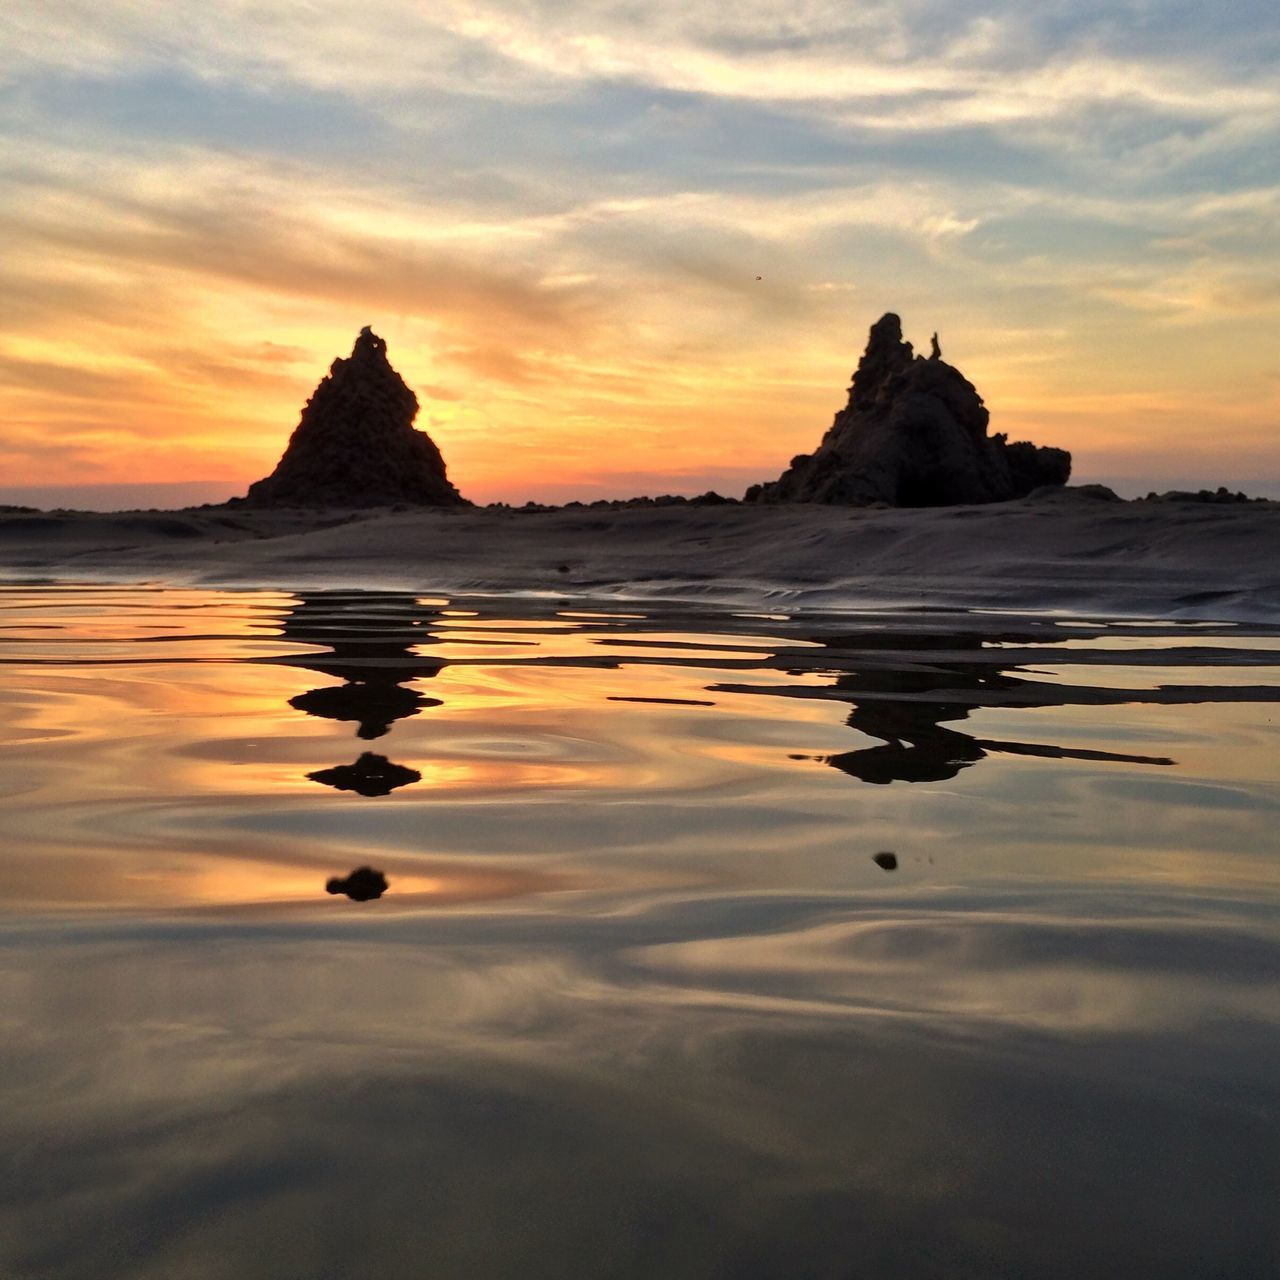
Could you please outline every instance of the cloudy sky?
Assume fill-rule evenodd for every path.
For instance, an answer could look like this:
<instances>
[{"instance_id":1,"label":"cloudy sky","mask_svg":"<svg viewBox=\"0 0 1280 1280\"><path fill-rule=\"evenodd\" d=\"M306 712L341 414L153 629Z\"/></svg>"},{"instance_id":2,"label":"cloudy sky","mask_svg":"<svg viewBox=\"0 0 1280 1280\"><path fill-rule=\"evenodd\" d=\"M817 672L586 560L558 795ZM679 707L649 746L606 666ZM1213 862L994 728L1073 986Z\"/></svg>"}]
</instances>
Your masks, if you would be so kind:
<instances>
[{"instance_id":1,"label":"cloudy sky","mask_svg":"<svg viewBox=\"0 0 1280 1280\"><path fill-rule=\"evenodd\" d=\"M471 0L241 3L236 0L34 0L4 6L0 25L0 495L78 493L103 504L124 493L223 498L271 469L310 389L365 323L382 333L463 493L483 501L718 489L735 493L813 446L839 406L870 323L894 309L919 347L938 329L945 353L986 396L995 429L1072 449L1079 481L1106 480L1128 493L1192 482L1280 493L1280 15L1274 0L1006 0L738 0Z\"/></svg>"}]
</instances>

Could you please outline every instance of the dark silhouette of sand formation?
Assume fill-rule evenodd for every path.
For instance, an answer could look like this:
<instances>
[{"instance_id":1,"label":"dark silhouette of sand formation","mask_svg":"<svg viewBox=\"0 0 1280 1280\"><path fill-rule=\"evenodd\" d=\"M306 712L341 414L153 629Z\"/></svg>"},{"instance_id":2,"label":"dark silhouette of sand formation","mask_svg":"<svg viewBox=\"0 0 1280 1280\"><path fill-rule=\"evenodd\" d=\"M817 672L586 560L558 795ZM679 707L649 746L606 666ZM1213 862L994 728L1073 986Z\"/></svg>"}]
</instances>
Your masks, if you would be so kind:
<instances>
[{"instance_id":1,"label":"dark silhouette of sand formation","mask_svg":"<svg viewBox=\"0 0 1280 1280\"><path fill-rule=\"evenodd\" d=\"M818 690L811 686L758 686L751 691L784 696L830 696L854 704L845 723L865 735L880 740L883 745L814 758L862 781L874 784L946 781L993 753L1158 766L1173 765L1169 758L980 737L951 727L984 706L1048 707L1072 702L1054 683L1024 678L1015 666L992 661L988 640L1039 645L1059 643L1068 637L1049 633L992 636L972 631L922 633L868 630L806 637L823 647L782 650L770 664L797 676L830 675L837 668L833 686ZM745 691L743 686L720 684L712 690Z\"/></svg>"},{"instance_id":2,"label":"dark silhouette of sand formation","mask_svg":"<svg viewBox=\"0 0 1280 1280\"><path fill-rule=\"evenodd\" d=\"M380 898L388 887L388 881L384 873L368 866L362 866L355 869L346 877L331 877L326 883L326 891L332 895L342 894L353 900L362 902Z\"/></svg>"},{"instance_id":3,"label":"dark silhouette of sand formation","mask_svg":"<svg viewBox=\"0 0 1280 1280\"><path fill-rule=\"evenodd\" d=\"M343 683L314 689L290 699L290 705L307 715L357 723L357 736L370 741L386 734L394 722L441 703L409 687L409 682L436 677L445 661L416 653L416 648L440 643L430 630L435 610L418 605L413 595L325 592L307 595L282 619L284 637L307 644L329 646L330 654L298 654L285 659L289 664L342 679Z\"/></svg>"},{"instance_id":4,"label":"dark silhouette of sand formation","mask_svg":"<svg viewBox=\"0 0 1280 1280\"><path fill-rule=\"evenodd\" d=\"M337 766L307 774L309 779L340 790L351 791L366 797L388 796L393 790L421 780L421 772L399 765L376 753L365 752L351 765Z\"/></svg>"},{"instance_id":5,"label":"dark silhouette of sand formation","mask_svg":"<svg viewBox=\"0 0 1280 1280\"><path fill-rule=\"evenodd\" d=\"M814 453L797 455L777 480L748 488L745 502L813 502L864 506L881 503L893 506L918 507L997 502L1025 496L1041 486L1063 486L1070 476L1071 458L1067 451L1020 442L1009 443L1005 434L988 435L989 413L976 389L959 370L942 359L937 333L933 334L930 357L914 356L912 344L903 341L900 317L888 312L871 327L868 343L852 380L847 406L839 412Z\"/></svg>"},{"instance_id":6,"label":"dark silhouette of sand formation","mask_svg":"<svg viewBox=\"0 0 1280 1280\"><path fill-rule=\"evenodd\" d=\"M442 703L408 686L411 681L434 678L446 664L443 660L418 653L419 648L441 643L430 629L437 613L407 593L331 591L304 595L282 620L283 636L296 642L327 648L328 652L294 654L276 661L342 679L342 684L319 687L289 699L289 705L307 715L355 723L358 738L371 741L388 733L395 722ZM384 796L401 787L420 781L421 772L367 751L349 765L334 766L307 774L308 780L369 797Z\"/></svg>"},{"instance_id":7,"label":"dark silhouette of sand formation","mask_svg":"<svg viewBox=\"0 0 1280 1280\"><path fill-rule=\"evenodd\" d=\"M336 359L308 401L279 463L269 476L252 484L243 502L257 506L366 508L397 504L456 507L467 503L448 479L442 453L427 434L411 426L418 412L418 398L388 362L385 341L365 326L358 335L350 357Z\"/></svg>"},{"instance_id":8,"label":"dark silhouette of sand formation","mask_svg":"<svg viewBox=\"0 0 1280 1280\"><path fill-rule=\"evenodd\" d=\"M948 657L936 663L897 667L871 666L852 670L836 679L836 689L847 690L856 703L846 723L860 732L883 741L884 745L827 756L827 764L869 783L946 781L993 752L999 753L1165 766L1174 762L1165 758L982 738L945 726L968 718L988 695L1032 689L1037 694L1031 706L1060 706L1052 685L1030 681L988 662L967 662ZM839 637L838 644L866 650L897 648L983 651L983 636L945 634L898 636L866 634ZM968 693L973 700L930 699L928 695L945 691Z\"/></svg>"},{"instance_id":9,"label":"dark silhouette of sand formation","mask_svg":"<svg viewBox=\"0 0 1280 1280\"><path fill-rule=\"evenodd\" d=\"M917 506L996 502L1025 496L1040 486L1064 485L1071 472L1068 452L988 435L989 413L975 388L958 369L943 360L937 333L932 336L930 357L916 356L896 314L887 313L871 327L867 346L854 374L848 400L813 454L798 455L777 480L749 488L745 501ZM351 509L394 505L469 506L449 480L441 452L427 434L412 427L418 411L417 397L389 363L385 341L366 326L359 334L349 357L336 359L308 401L274 472L251 485L242 503L253 506Z\"/></svg>"}]
</instances>

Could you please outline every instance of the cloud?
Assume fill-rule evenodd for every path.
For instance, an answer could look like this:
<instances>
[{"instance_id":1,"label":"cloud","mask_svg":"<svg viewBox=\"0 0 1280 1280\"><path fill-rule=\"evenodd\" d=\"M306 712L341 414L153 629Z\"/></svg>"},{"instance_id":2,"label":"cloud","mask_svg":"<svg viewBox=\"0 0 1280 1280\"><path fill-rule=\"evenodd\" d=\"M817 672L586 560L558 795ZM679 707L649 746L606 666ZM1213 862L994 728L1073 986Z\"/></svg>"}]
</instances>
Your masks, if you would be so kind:
<instances>
[{"instance_id":1,"label":"cloud","mask_svg":"<svg viewBox=\"0 0 1280 1280\"><path fill-rule=\"evenodd\" d=\"M50 0L37 11L21 12L10 21L7 65L12 76L37 66L96 77L140 69L178 70L208 83L277 86L287 83L384 101L435 87L482 96L544 96L585 81L629 82L741 100L874 103L931 94L951 122L1039 117L1076 102L1138 101L1215 118L1242 110L1275 109L1279 92L1270 77L1266 48L1277 44L1264 4L1249 5L1269 40L1248 39L1250 14L1212 23L1188 4L1154 27L1139 8L1113 3L1036 14L1011 3L800 4L783 13L765 0L735 6L731 17L707 0L646 6L579 0L553 4L513 0L444 0L427 10L387 0L370 0L356 12L341 4L279 3L267 10L240 1L211 10L190 0L176 0L159 11L145 0L116 0L107 6L80 0Z\"/></svg>"},{"instance_id":2,"label":"cloud","mask_svg":"<svg viewBox=\"0 0 1280 1280\"><path fill-rule=\"evenodd\" d=\"M1247 0L1220 15L1183 0L1160 8L1109 0L1042 6L931 0L708 3L636 5L615 0L451 0L425 8L395 2L195 5L194 0L51 0L10 14L0 64L0 216L2 420L79 442L76 426L167 442L170 463L250 476L272 456L314 382L362 324L375 322L436 419L440 441L485 482L508 484L514 462L587 476L603 451L623 470L715 469L722 455L781 458L810 446L834 407L870 320L894 308L925 335L935 327L993 404L1043 407L1073 380L1145 395L1177 360L1178 391L1198 395L1220 377L1257 405L1268 348L1257 321L1273 314L1280 192L1272 158L1280 141L1279 37L1268 4ZM1124 430L1125 401L1115 398L1081 434Z\"/></svg>"},{"instance_id":3,"label":"cloud","mask_svg":"<svg viewBox=\"0 0 1280 1280\"><path fill-rule=\"evenodd\" d=\"M126 396L131 400L145 398L145 392L140 388L136 377L116 372L97 370L45 360L26 360L11 356L0 356L0 386L55 393L60 396L96 400L106 396L118 397Z\"/></svg>"},{"instance_id":4,"label":"cloud","mask_svg":"<svg viewBox=\"0 0 1280 1280\"><path fill-rule=\"evenodd\" d=\"M324 195L265 171L242 167L225 186L199 155L184 166L136 171L122 189L110 190L101 178L96 182L68 181L40 196L18 202L0 215L0 230L32 254L54 252L102 259L110 262L214 277L257 288L340 303L358 300L393 311L445 315L486 311L496 323L533 325L544 331L572 327L579 290L543 285L537 272L510 256L486 263L432 244L428 225L415 237L384 233L367 224L361 232L335 224L323 212Z\"/></svg>"}]
</instances>

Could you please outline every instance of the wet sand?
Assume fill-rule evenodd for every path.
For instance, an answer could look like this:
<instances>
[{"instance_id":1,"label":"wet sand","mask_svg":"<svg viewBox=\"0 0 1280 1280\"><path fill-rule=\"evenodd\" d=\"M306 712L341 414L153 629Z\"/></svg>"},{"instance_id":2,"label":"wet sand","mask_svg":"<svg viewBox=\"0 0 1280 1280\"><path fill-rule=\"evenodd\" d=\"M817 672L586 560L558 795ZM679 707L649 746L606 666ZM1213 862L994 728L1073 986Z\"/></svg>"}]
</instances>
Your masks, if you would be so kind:
<instances>
[{"instance_id":1,"label":"wet sand","mask_svg":"<svg viewBox=\"0 0 1280 1280\"><path fill-rule=\"evenodd\" d=\"M10 580L157 581L197 585L373 587L441 592L524 592L639 599L683 599L732 607L843 608L878 606L1070 610L1116 615L1271 620L1280 614L1280 503L1214 504L1174 501L1109 502L1069 489L1054 495L983 507L864 510L819 506L669 506L553 509L394 509L354 512L261 511L238 506L136 513L0 512L0 575Z\"/></svg>"}]
</instances>

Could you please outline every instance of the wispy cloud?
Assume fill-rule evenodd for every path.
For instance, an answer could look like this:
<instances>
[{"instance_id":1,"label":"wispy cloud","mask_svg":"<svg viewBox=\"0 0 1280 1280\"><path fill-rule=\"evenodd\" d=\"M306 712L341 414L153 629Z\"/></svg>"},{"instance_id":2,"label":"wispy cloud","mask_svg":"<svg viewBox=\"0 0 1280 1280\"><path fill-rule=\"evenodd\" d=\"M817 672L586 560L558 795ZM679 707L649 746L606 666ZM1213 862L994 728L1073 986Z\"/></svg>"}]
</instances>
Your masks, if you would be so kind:
<instances>
[{"instance_id":1,"label":"wispy cloud","mask_svg":"<svg viewBox=\"0 0 1280 1280\"><path fill-rule=\"evenodd\" d=\"M1270 413L1267 330L1279 308L1280 23L1269 0L1243 0L1229 9L1089 0L1069 6L910 0L686 3L637 6L617 0L447 0L428 7L378 0L361 5L48 0L6 12L0 48L0 291L0 408L4 456L17 478L36 482L75 468L112 480L137 440L164 440L151 480L177 472L252 477L276 452L309 388L364 322L385 331L464 487L482 496L554 473L586 484L604 456L617 474L721 474L724 456L767 474L814 441L837 406L867 324L891 307L923 336L936 327L992 404L1046 425L1087 470L1110 449L1162 448L1159 416L1139 407L1170 391L1197 410L1222 447L1253 451ZM1063 393L1086 382L1098 389L1089 407ZM1243 409L1213 394L1228 383Z\"/></svg>"}]
</instances>

